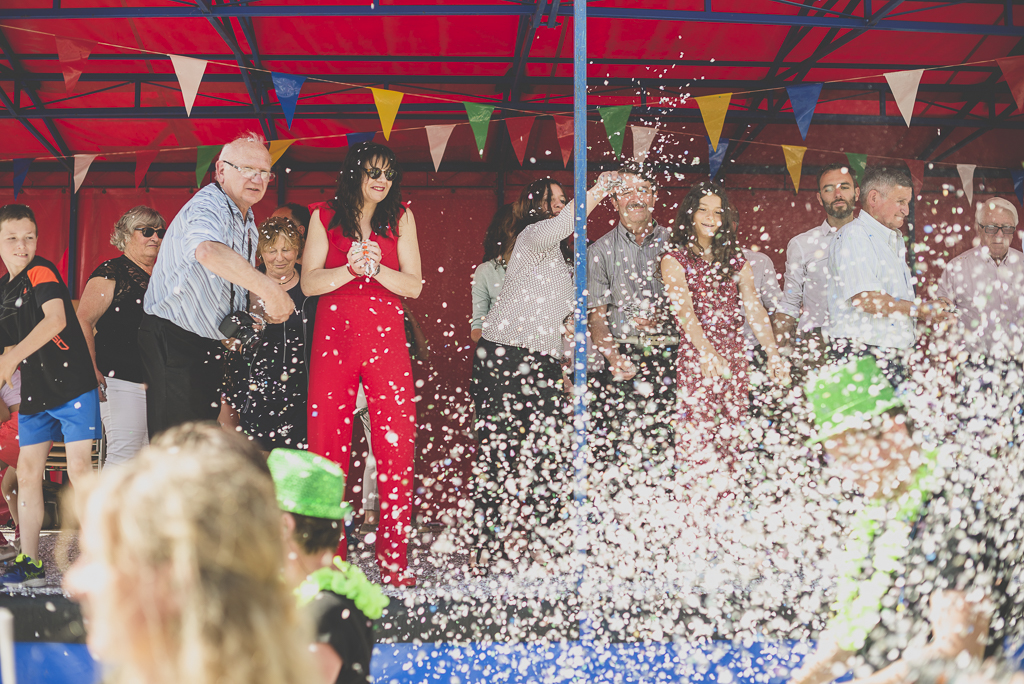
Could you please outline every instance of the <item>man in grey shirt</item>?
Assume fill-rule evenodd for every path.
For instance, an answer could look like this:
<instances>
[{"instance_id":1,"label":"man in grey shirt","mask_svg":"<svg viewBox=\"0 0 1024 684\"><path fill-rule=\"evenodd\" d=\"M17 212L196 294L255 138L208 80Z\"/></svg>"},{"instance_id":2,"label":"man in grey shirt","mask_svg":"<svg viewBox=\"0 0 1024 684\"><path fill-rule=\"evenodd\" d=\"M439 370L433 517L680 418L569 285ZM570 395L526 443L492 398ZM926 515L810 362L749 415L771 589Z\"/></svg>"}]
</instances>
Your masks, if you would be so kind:
<instances>
[{"instance_id":1,"label":"man in grey shirt","mask_svg":"<svg viewBox=\"0 0 1024 684\"><path fill-rule=\"evenodd\" d=\"M144 299L144 316L138 334L147 383L147 421L150 435L191 420L216 420L220 409L220 387L223 375L221 359L224 349L219 324L230 312L247 309L250 291L261 299L267 323L283 323L295 309L291 298L279 284L253 267L258 239L251 206L262 199L272 177L270 157L263 140L253 133L225 145L216 164L215 182L202 188L184 205L169 226Z\"/></svg>"},{"instance_id":2,"label":"man in grey shirt","mask_svg":"<svg viewBox=\"0 0 1024 684\"><path fill-rule=\"evenodd\" d=\"M676 356L679 335L671 325L663 285L658 276L660 257L669 246L669 229L657 224L651 213L657 197L656 175L650 165L630 160L619 171L621 181L612 199L621 219L615 228L588 247L588 325L593 346L606 358L608 367L593 376L597 398L592 413L596 431L610 431L616 435L615 441L631 442L634 430L642 429L654 448L671 444L671 419L675 398ZM638 327L636 319L666 321L658 333L647 332L652 326Z\"/></svg>"}]
</instances>

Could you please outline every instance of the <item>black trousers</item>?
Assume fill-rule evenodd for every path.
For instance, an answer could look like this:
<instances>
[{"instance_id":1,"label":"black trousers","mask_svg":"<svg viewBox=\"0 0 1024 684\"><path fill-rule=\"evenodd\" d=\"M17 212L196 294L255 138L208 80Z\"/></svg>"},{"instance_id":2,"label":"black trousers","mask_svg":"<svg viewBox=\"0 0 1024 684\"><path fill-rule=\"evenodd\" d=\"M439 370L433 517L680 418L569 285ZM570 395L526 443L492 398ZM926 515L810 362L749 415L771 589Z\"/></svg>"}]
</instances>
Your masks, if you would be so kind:
<instances>
[{"instance_id":1,"label":"black trousers","mask_svg":"<svg viewBox=\"0 0 1024 684\"><path fill-rule=\"evenodd\" d=\"M220 408L220 390L223 373L222 363L224 348L219 341L202 337L160 317L144 314L138 339L145 372L148 432L151 438L164 430L190 421L217 420Z\"/></svg>"},{"instance_id":2,"label":"black trousers","mask_svg":"<svg viewBox=\"0 0 1024 684\"><path fill-rule=\"evenodd\" d=\"M564 449L567 399L561 388L561 365L553 357L518 347L501 345L482 339L477 344L470 388L476 408L476 428L480 449L475 469L473 492L475 520L485 539L503 538L512 532L530 533L548 525L555 517L567 478L570 458Z\"/></svg>"}]
</instances>

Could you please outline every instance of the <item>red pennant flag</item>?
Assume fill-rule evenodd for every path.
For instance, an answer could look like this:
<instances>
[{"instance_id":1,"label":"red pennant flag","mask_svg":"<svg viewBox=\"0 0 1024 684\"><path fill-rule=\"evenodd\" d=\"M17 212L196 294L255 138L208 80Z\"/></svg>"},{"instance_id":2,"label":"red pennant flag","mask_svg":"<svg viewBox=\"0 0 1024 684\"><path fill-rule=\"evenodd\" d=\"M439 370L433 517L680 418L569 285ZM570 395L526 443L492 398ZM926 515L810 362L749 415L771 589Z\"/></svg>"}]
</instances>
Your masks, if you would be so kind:
<instances>
[{"instance_id":1,"label":"red pennant flag","mask_svg":"<svg viewBox=\"0 0 1024 684\"><path fill-rule=\"evenodd\" d=\"M920 193L923 187L924 179L924 166L925 162L920 160L913 160L905 159L904 161L910 171L912 179L915 198Z\"/></svg>"},{"instance_id":2,"label":"red pennant flag","mask_svg":"<svg viewBox=\"0 0 1024 684\"><path fill-rule=\"evenodd\" d=\"M85 68L85 64L95 46L95 42L91 41L59 37L55 37L56 46L58 57L63 73L67 93L71 94Z\"/></svg>"},{"instance_id":3,"label":"red pennant flag","mask_svg":"<svg viewBox=\"0 0 1024 684\"><path fill-rule=\"evenodd\" d=\"M136 154L135 187L139 188L147 173L149 168L158 154L158 150L140 150Z\"/></svg>"},{"instance_id":4,"label":"red pennant flag","mask_svg":"<svg viewBox=\"0 0 1024 684\"><path fill-rule=\"evenodd\" d=\"M1024 56L1015 56L995 59L1000 68L1011 91L1013 97L1017 105L1018 111L1024 112Z\"/></svg>"},{"instance_id":5,"label":"red pennant flag","mask_svg":"<svg viewBox=\"0 0 1024 684\"><path fill-rule=\"evenodd\" d=\"M535 116L530 116L526 117L518 117L505 119L512 145L521 166L523 165L524 158Z\"/></svg>"},{"instance_id":6,"label":"red pennant flag","mask_svg":"<svg viewBox=\"0 0 1024 684\"><path fill-rule=\"evenodd\" d=\"M556 135L562 153L563 163L566 167L573 153L574 139L574 119L570 116L553 116L556 127Z\"/></svg>"}]
</instances>

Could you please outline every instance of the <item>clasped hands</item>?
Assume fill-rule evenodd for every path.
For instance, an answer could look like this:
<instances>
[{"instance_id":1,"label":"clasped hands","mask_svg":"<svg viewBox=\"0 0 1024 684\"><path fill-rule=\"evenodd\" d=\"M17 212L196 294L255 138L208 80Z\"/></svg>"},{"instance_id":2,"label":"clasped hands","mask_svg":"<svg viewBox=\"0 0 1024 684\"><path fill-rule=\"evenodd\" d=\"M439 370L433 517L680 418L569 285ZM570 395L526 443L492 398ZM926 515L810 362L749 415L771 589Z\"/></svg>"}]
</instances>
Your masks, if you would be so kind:
<instances>
[{"instance_id":1,"label":"clasped hands","mask_svg":"<svg viewBox=\"0 0 1024 684\"><path fill-rule=\"evenodd\" d=\"M732 372L726 359L715 350L706 352L701 350L699 360L702 377L709 379L719 378L728 379L732 378ZM771 380L777 385L787 385L791 383L789 363L776 352L768 356L768 374Z\"/></svg>"},{"instance_id":2,"label":"clasped hands","mask_svg":"<svg viewBox=\"0 0 1024 684\"><path fill-rule=\"evenodd\" d=\"M373 277L377 272L368 273L368 261L372 261L376 265L374 271L379 270L382 254L379 245L371 240L363 242L354 242L347 254L349 270L359 276Z\"/></svg>"}]
</instances>

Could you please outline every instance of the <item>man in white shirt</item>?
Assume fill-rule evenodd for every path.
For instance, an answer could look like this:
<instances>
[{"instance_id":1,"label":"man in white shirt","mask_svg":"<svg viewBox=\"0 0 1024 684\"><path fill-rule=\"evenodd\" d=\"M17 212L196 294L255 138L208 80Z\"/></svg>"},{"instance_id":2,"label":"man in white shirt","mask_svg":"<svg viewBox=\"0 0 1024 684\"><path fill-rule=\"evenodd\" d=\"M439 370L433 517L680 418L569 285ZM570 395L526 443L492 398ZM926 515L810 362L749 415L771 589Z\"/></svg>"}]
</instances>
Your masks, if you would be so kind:
<instances>
[{"instance_id":1,"label":"man in white shirt","mask_svg":"<svg viewBox=\"0 0 1024 684\"><path fill-rule=\"evenodd\" d=\"M827 287L828 269L828 249L842 227L854 220L855 206L860 196L860 192L847 164L836 163L824 166L819 173L817 199L827 215L821 224L792 238L788 244L786 254L785 289L772 320L777 332L780 347L791 350L792 372L802 376L801 372L818 367L826 360L827 343L824 334L828 321Z\"/></svg>"},{"instance_id":2,"label":"man in white shirt","mask_svg":"<svg viewBox=\"0 0 1024 684\"><path fill-rule=\"evenodd\" d=\"M829 324L826 332L831 339L833 356L839 361L871 353L877 358L881 369L893 386L899 388L907 378L905 356L915 347L915 320L932 321L942 316L947 306L939 301L923 302L915 297L914 282L907 261L907 247L902 230L913 194L911 176L905 169L872 166L865 171L861 188L862 212L838 233L828 250L829 277L827 283Z\"/></svg>"},{"instance_id":3,"label":"man in white shirt","mask_svg":"<svg viewBox=\"0 0 1024 684\"><path fill-rule=\"evenodd\" d=\"M739 311L744 319L742 333L750 362L750 398L753 412L771 419L774 410L772 407L773 395L778 396L775 385L768 376L768 356L754 334L742 305ZM771 258L764 253L742 248L743 257L750 263L754 279L755 288L762 304L773 320L783 294L779 284L778 276Z\"/></svg>"}]
</instances>

